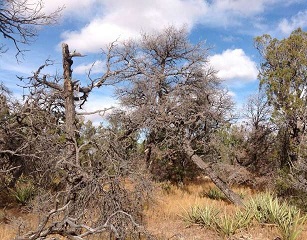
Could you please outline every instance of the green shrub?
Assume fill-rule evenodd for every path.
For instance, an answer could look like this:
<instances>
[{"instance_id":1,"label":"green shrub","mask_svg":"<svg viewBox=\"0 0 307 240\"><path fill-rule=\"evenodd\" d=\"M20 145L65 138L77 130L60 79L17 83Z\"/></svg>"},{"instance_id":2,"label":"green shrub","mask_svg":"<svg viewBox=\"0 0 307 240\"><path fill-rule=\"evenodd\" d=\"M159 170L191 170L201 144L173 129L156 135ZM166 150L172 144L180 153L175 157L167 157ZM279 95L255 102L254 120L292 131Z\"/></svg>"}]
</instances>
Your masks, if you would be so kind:
<instances>
[{"instance_id":1,"label":"green shrub","mask_svg":"<svg viewBox=\"0 0 307 240\"><path fill-rule=\"evenodd\" d=\"M172 185L170 181L164 181L166 182L162 182L160 186L161 186L161 188L165 193L170 194L172 191Z\"/></svg>"},{"instance_id":2,"label":"green shrub","mask_svg":"<svg viewBox=\"0 0 307 240\"><path fill-rule=\"evenodd\" d=\"M192 206L189 211L186 211L186 215L182 218L186 221L190 223L198 224L211 229L215 230L224 236L231 236L239 229L245 228L249 226L253 219L253 213L248 210L239 210L234 214L228 215L225 213L224 215L220 215L220 212L216 208L208 206L203 207L197 206Z\"/></svg>"},{"instance_id":3,"label":"green shrub","mask_svg":"<svg viewBox=\"0 0 307 240\"><path fill-rule=\"evenodd\" d=\"M290 205L286 202L281 202L276 198L267 192L258 195L250 199L245 205L245 209L239 209L233 214L229 214L225 213L221 215L217 209L209 206L204 207L196 206L191 207L189 211L187 211L184 217L185 221L201 225L215 230L224 237L228 237L236 233L239 229L248 228L252 223L254 219L263 224L273 224L277 226L283 240L297 240L301 232L307 217L301 213L298 208Z\"/></svg>"},{"instance_id":4,"label":"green shrub","mask_svg":"<svg viewBox=\"0 0 307 240\"><path fill-rule=\"evenodd\" d=\"M210 199L217 200L227 201L227 198L224 193L219 190L220 189L215 188L211 188L207 191L203 192L200 193L200 197L206 197Z\"/></svg>"},{"instance_id":5,"label":"green shrub","mask_svg":"<svg viewBox=\"0 0 307 240\"><path fill-rule=\"evenodd\" d=\"M278 176L276 180L274 188L274 192L276 192L277 196L282 197L282 198L287 200L291 205L294 205L301 209L303 212L307 212L307 200L306 202L307 195L306 191L297 188L293 185L293 181L290 180L289 174L291 174L289 170L289 169L284 168L278 172Z\"/></svg>"},{"instance_id":6,"label":"green shrub","mask_svg":"<svg viewBox=\"0 0 307 240\"><path fill-rule=\"evenodd\" d=\"M307 217L303 215L298 208L290 205L286 202L281 202L275 197L274 197L269 193L263 193L253 198L246 204L246 208L252 210L256 219L259 223L263 223L276 224L284 240L296 240L301 232L302 231L302 227Z\"/></svg>"}]
</instances>

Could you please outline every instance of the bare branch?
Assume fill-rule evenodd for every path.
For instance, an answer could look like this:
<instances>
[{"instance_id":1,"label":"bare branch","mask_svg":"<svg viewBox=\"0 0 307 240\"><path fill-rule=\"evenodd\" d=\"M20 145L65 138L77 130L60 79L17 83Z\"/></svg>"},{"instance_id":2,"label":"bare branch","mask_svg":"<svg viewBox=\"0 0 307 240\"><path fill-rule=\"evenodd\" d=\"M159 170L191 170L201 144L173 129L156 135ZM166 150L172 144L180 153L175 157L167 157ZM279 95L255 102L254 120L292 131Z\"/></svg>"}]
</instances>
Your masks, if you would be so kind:
<instances>
[{"instance_id":1,"label":"bare branch","mask_svg":"<svg viewBox=\"0 0 307 240\"><path fill-rule=\"evenodd\" d=\"M34 3L28 0L4 0L0 2L0 34L2 34L3 38L7 39L13 42L18 52L17 52L16 56L22 52L19 44L29 44L37 35L37 26L43 26L52 24L56 23L61 11L64 7L60 7L52 13L48 15L44 13L43 4L42 0L38 1ZM3 46L0 48L3 49Z\"/></svg>"},{"instance_id":2,"label":"bare branch","mask_svg":"<svg viewBox=\"0 0 307 240\"><path fill-rule=\"evenodd\" d=\"M0 170L0 173L7 173L12 171L21 167L22 166L15 166L17 167L12 167L8 169L2 170Z\"/></svg>"},{"instance_id":3,"label":"bare branch","mask_svg":"<svg viewBox=\"0 0 307 240\"><path fill-rule=\"evenodd\" d=\"M108 111L112 109L114 109L114 107L108 107L110 108L101 109L103 110L98 110L90 112L78 112L75 114L80 115L88 115L97 114L97 113L101 116L102 116Z\"/></svg>"},{"instance_id":4,"label":"bare branch","mask_svg":"<svg viewBox=\"0 0 307 240\"><path fill-rule=\"evenodd\" d=\"M75 51L71 53L70 52L70 56L71 58L76 57L84 57L87 55L82 55L82 54Z\"/></svg>"},{"instance_id":5,"label":"bare branch","mask_svg":"<svg viewBox=\"0 0 307 240\"><path fill-rule=\"evenodd\" d=\"M46 80L47 76L45 75L44 74L41 78L40 75L41 71L46 67L47 67L53 64L54 63L49 60L47 60L46 59L45 64L41 65L36 72L34 72L33 78L39 83L43 84L51 88L59 91L63 91L63 88L59 85L53 82L48 81Z\"/></svg>"}]
</instances>

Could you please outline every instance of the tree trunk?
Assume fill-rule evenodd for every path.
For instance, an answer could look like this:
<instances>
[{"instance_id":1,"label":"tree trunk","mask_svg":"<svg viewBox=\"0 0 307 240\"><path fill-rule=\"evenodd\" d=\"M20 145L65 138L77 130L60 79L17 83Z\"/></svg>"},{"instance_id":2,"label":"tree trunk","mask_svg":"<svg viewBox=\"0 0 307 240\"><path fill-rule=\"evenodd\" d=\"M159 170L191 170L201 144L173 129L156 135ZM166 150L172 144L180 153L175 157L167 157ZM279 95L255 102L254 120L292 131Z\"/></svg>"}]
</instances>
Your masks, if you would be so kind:
<instances>
[{"instance_id":1,"label":"tree trunk","mask_svg":"<svg viewBox=\"0 0 307 240\"><path fill-rule=\"evenodd\" d=\"M194 154L194 151L191 146L189 142L186 142L184 147L186 152L193 162L200 168L204 171L204 172L212 181L225 195L230 201L236 205L243 205L242 201L239 195L235 193L230 189L226 183L222 181L222 179L217 176L211 166L203 161L199 156Z\"/></svg>"},{"instance_id":2,"label":"tree trunk","mask_svg":"<svg viewBox=\"0 0 307 240\"><path fill-rule=\"evenodd\" d=\"M72 71L71 67L73 63L72 58L69 52L69 48L67 44L63 43L62 45L63 67L64 87L65 109L65 125L67 137L70 141L70 144L68 144L67 149L67 155L70 160L73 156L75 151L73 143L74 138L75 140L76 133L76 129L75 125L76 121L76 116L74 100L74 91L71 76L72 78Z\"/></svg>"}]
</instances>

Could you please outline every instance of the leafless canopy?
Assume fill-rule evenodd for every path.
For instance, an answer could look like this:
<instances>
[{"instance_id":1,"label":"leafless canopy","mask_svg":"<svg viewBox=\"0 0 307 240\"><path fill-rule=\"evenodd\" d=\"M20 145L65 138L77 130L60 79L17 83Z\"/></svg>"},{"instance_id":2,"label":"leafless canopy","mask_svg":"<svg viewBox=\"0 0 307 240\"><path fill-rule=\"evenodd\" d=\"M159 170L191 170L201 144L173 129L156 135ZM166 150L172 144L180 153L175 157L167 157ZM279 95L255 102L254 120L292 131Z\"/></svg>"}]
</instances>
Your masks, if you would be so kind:
<instances>
[{"instance_id":1,"label":"leafless canopy","mask_svg":"<svg viewBox=\"0 0 307 240\"><path fill-rule=\"evenodd\" d=\"M23 0L4 0L0 2L0 32L5 39L12 41L19 54L22 51L19 44L29 44L37 35L37 31L39 26L54 24L58 19L61 8L59 8L54 12L50 14L44 13L44 6L42 0L37 1ZM1 52L6 51L6 47L3 43L0 47Z\"/></svg>"},{"instance_id":2,"label":"leafless canopy","mask_svg":"<svg viewBox=\"0 0 307 240\"><path fill-rule=\"evenodd\" d=\"M116 77L127 83L117 91L122 104L129 111L119 114L115 118L124 120L127 134L137 131L142 132L145 137L145 157L148 167L157 178L177 181L182 181L186 174L197 171L196 165L208 174L217 185L231 198L231 193L216 175L209 173L213 170L203 160L214 159L217 155L213 155L210 145L211 137L217 129L228 121L231 117L232 102L226 90L223 89L214 71L208 63L208 47L202 42L195 44L189 43L187 30L170 27L159 33L143 34L140 41L128 41L115 51L117 56L122 59L120 66L122 70ZM235 197L230 200L240 205L240 200ZM204 158L194 155L194 151Z\"/></svg>"},{"instance_id":3,"label":"leafless canopy","mask_svg":"<svg viewBox=\"0 0 307 240\"><path fill-rule=\"evenodd\" d=\"M27 170L26 175L34 178L35 186L41 192L37 194L38 210L42 217L36 230L30 232L18 239L42 239L53 234L58 234L73 239L84 239L90 235L97 234L112 234L119 239L129 235L132 238L144 231L140 228L142 205L144 197L143 192L144 178L139 164L137 172L133 166L135 149L131 150L131 140L118 136L121 132L115 127L95 129L91 124L85 126L76 113L77 104L83 105L93 88L102 86L110 77L114 76L113 64L116 58L113 54L111 43L107 57L108 70L103 76L97 79L92 79L88 86L83 87L76 81L72 79L72 71L73 57L80 57L81 54L69 52L68 45L63 43L62 47L63 61L63 76L44 74L42 70L48 67L53 62L47 61L36 70L30 78L19 78L24 81L29 92L25 99L25 103L12 119L17 129L12 129L13 135L3 134L7 139L20 140L20 130L25 133L20 141L14 144L0 145L0 154L6 157L3 162L8 163L3 168L7 172L20 163L15 179ZM124 183L127 179L133 187L128 189ZM4 126L6 131L10 126ZM20 154L28 154L32 152L31 156ZM33 143L30 147L27 143ZM19 162L13 162L16 158ZM53 181L58 179L55 185ZM52 189L46 193L46 189Z\"/></svg>"}]
</instances>

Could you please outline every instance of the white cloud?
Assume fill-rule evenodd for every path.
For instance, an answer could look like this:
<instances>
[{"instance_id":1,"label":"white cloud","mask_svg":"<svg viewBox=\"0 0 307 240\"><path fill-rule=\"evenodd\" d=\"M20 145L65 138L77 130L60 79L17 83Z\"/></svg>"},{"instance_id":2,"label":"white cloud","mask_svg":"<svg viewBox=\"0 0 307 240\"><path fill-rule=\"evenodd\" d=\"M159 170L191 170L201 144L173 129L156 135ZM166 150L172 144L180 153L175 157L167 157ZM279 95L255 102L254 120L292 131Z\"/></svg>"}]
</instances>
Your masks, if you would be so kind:
<instances>
[{"instance_id":1,"label":"white cloud","mask_svg":"<svg viewBox=\"0 0 307 240\"><path fill-rule=\"evenodd\" d=\"M265 11L266 8L271 5L275 2L281 2L285 0L258 0L254 1L240 0L212 0L210 5L208 7L209 9L207 13L203 15L201 22L203 24L209 25L215 27L241 26L254 25L255 23L255 17Z\"/></svg>"},{"instance_id":2,"label":"white cloud","mask_svg":"<svg viewBox=\"0 0 307 240\"><path fill-rule=\"evenodd\" d=\"M90 95L88 100L83 107L83 109L78 109L76 110L80 113L89 112L93 112L99 110L109 109L109 108L113 107L115 108L119 106L119 105L118 101L110 96L102 96L97 92L95 93ZM102 116L97 113L96 114L86 115L84 116L86 120L90 120L91 121L96 125L97 125L104 120ZM104 116L105 116L110 113L114 109L111 109L106 112Z\"/></svg>"},{"instance_id":3,"label":"white cloud","mask_svg":"<svg viewBox=\"0 0 307 240\"><path fill-rule=\"evenodd\" d=\"M268 4L273 1L267 0L248 1L244 0L214 0L212 4L212 9L214 9L216 13L222 13L231 12L234 14L238 14L246 16L251 16L263 11L266 3L267 4Z\"/></svg>"},{"instance_id":4,"label":"white cloud","mask_svg":"<svg viewBox=\"0 0 307 240\"><path fill-rule=\"evenodd\" d=\"M299 0L259 0L255 1L237 0L213 0L209 1L201 0L153 0L149 1L139 0L86 0L80 1L62 0L46 1L46 9L53 9L58 5L67 5L62 15L71 17L76 20L84 18L84 14L88 19L87 24L80 29L73 31L62 32L61 38L73 48L83 53L97 52L108 44L118 39L121 40L140 37L140 32L150 32L153 30L158 31L170 25L180 27L184 25L190 30L197 24L201 24L214 27L245 26L251 27L262 30L267 28L267 24L264 19L259 17L267 8L276 5L291 4ZM289 26L288 22L283 24Z\"/></svg>"},{"instance_id":5,"label":"white cloud","mask_svg":"<svg viewBox=\"0 0 307 240\"><path fill-rule=\"evenodd\" d=\"M224 80L238 80L246 82L253 81L257 79L258 69L257 71L256 63L249 58L242 49L227 49L221 54L217 54L209 57L210 65L216 70L218 70L217 76Z\"/></svg>"},{"instance_id":6,"label":"white cloud","mask_svg":"<svg viewBox=\"0 0 307 240\"><path fill-rule=\"evenodd\" d=\"M139 0L121 0L111 1L103 0L104 8L103 14L95 17L84 27L78 31L67 31L62 34L62 39L72 47L83 53L90 52L96 52L98 51L107 44L119 38L121 39L133 38L138 37L141 31L161 30L167 26L172 25L179 27L184 25L188 28L192 28L204 13L208 10L206 2L202 0L170 0L166 1L162 0L149 1Z\"/></svg>"},{"instance_id":7,"label":"white cloud","mask_svg":"<svg viewBox=\"0 0 307 240\"><path fill-rule=\"evenodd\" d=\"M294 30L300 27L302 28L307 27L307 10L300 12L294 16L289 20L284 18L280 23L279 22L278 28L283 34L287 35L291 33Z\"/></svg>"},{"instance_id":8,"label":"white cloud","mask_svg":"<svg viewBox=\"0 0 307 240\"><path fill-rule=\"evenodd\" d=\"M228 90L227 94L231 97L233 98L236 97L236 93L233 91Z\"/></svg>"},{"instance_id":9,"label":"white cloud","mask_svg":"<svg viewBox=\"0 0 307 240\"><path fill-rule=\"evenodd\" d=\"M47 14L54 13L57 9L62 8L62 9L61 13L62 17L74 17L72 18L77 19L81 20L90 18L93 14L95 12L97 12L98 8L100 11L101 4L101 0L78 0L80 1L72 0L43 0L42 2L43 12ZM36 0L28 0L28 3L33 5L38 3L38 1ZM25 1L23 0L18 0L21 1Z\"/></svg>"},{"instance_id":10,"label":"white cloud","mask_svg":"<svg viewBox=\"0 0 307 240\"><path fill-rule=\"evenodd\" d=\"M113 23L106 22L102 19L95 19L88 25L79 31L65 32L62 34L63 42L65 42L73 49L78 49L79 52L86 53L91 52L91 53L100 51L100 49L104 47L108 44L118 39L124 39L133 37L139 34L139 32L136 32L131 29L126 29L119 26Z\"/></svg>"},{"instance_id":11,"label":"white cloud","mask_svg":"<svg viewBox=\"0 0 307 240\"><path fill-rule=\"evenodd\" d=\"M78 65L73 69L73 73L78 74L87 74L91 69L91 73L95 74L96 73L103 73L104 71L104 62L99 60L93 63Z\"/></svg>"}]
</instances>

